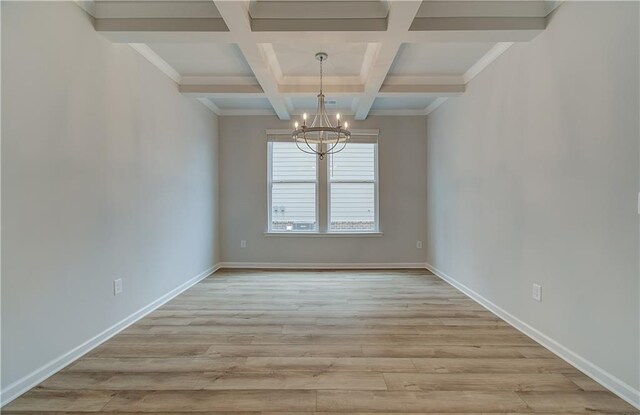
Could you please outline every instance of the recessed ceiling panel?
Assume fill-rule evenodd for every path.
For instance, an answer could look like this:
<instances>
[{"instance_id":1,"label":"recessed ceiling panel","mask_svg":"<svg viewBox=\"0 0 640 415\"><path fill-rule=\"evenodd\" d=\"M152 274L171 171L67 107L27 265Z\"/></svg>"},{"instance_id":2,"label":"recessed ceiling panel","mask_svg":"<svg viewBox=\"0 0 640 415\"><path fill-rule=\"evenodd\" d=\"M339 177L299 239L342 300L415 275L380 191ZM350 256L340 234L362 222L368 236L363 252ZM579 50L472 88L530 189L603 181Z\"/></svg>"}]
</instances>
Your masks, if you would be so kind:
<instances>
[{"instance_id":1,"label":"recessed ceiling panel","mask_svg":"<svg viewBox=\"0 0 640 415\"><path fill-rule=\"evenodd\" d=\"M323 65L323 71L326 76L359 76L367 48L367 43L310 44L302 43L289 43L285 44L273 44L273 49L283 76L319 76L319 61L316 60L315 55L318 52L326 52L328 55L328 59Z\"/></svg>"},{"instance_id":2,"label":"recessed ceiling panel","mask_svg":"<svg viewBox=\"0 0 640 415\"><path fill-rule=\"evenodd\" d=\"M376 98L372 107L373 110L409 110L424 109L433 102L437 98L433 97L421 96L423 97L380 97Z\"/></svg>"},{"instance_id":3,"label":"recessed ceiling panel","mask_svg":"<svg viewBox=\"0 0 640 415\"><path fill-rule=\"evenodd\" d=\"M243 76L254 75L237 45L232 44L209 43L150 43L149 46L163 59L179 73L183 76Z\"/></svg>"},{"instance_id":4,"label":"recessed ceiling panel","mask_svg":"<svg viewBox=\"0 0 640 415\"><path fill-rule=\"evenodd\" d=\"M267 98L234 98L226 97L224 98L209 98L209 100L221 109L226 110L234 110L257 109L272 109L271 105Z\"/></svg>"},{"instance_id":5,"label":"recessed ceiling panel","mask_svg":"<svg viewBox=\"0 0 640 415\"><path fill-rule=\"evenodd\" d=\"M460 75L464 73L493 47L495 43L408 43L403 45L398 53L388 75L397 76L415 76L440 74L453 75Z\"/></svg>"},{"instance_id":6,"label":"recessed ceiling panel","mask_svg":"<svg viewBox=\"0 0 640 415\"><path fill-rule=\"evenodd\" d=\"M387 17L389 6L387 0L339 0L335 1L317 0L255 0L250 2L249 12L252 18L257 19L360 19L375 18L382 19Z\"/></svg>"},{"instance_id":7,"label":"recessed ceiling panel","mask_svg":"<svg viewBox=\"0 0 640 415\"><path fill-rule=\"evenodd\" d=\"M335 97L327 96L325 99L325 105L328 113L332 114L341 111L350 110L354 98L345 96ZM290 99L295 110L312 110L314 113L317 106L317 98L312 96L307 97L296 97Z\"/></svg>"}]
</instances>

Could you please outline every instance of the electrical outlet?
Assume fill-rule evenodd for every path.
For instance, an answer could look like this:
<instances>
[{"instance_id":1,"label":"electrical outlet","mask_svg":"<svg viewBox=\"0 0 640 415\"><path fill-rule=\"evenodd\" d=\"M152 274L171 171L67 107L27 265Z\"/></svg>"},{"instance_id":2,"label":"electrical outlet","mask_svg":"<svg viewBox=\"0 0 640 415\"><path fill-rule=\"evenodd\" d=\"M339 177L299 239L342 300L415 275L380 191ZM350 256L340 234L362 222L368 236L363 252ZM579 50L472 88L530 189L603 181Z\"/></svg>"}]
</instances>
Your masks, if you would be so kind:
<instances>
[{"instance_id":1,"label":"electrical outlet","mask_svg":"<svg viewBox=\"0 0 640 415\"><path fill-rule=\"evenodd\" d=\"M117 295L121 294L123 290L123 282L121 278L114 280L113 283L114 296Z\"/></svg>"},{"instance_id":2,"label":"electrical outlet","mask_svg":"<svg viewBox=\"0 0 640 415\"><path fill-rule=\"evenodd\" d=\"M532 298L537 301L540 302L542 301L542 286L534 283L532 289Z\"/></svg>"},{"instance_id":3,"label":"electrical outlet","mask_svg":"<svg viewBox=\"0 0 640 415\"><path fill-rule=\"evenodd\" d=\"M246 240L241 240L240 243L240 247L242 248L246 248L247 244Z\"/></svg>"},{"instance_id":4,"label":"electrical outlet","mask_svg":"<svg viewBox=\"0 0 640 415\"><path fill-rule=\"evenodd\" d=\"M418 249L422 249L422 241L417 241L416 244L416 248Z\"/></svg>"}]
</instances>

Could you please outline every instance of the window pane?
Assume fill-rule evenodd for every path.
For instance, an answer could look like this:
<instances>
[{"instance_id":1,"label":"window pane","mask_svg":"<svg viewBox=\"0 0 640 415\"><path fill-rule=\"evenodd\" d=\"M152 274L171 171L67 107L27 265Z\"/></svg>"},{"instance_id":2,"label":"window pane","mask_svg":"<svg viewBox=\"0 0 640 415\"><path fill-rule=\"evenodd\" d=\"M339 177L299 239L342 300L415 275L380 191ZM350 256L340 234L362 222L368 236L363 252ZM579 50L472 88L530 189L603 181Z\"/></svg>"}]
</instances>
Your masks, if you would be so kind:
<instances>
[{"instance_id":1,"label":"window pane","mask_svg":"<svg viewBox=\"0 0 640 415\"><path fill-rule=\"evenodd\" d=\"M341 151L331 156L329 161L330 175L330 180L375 180L375 144L370 144L350 143Z\"/></svg>"},{"instance_id":2,"label":"window pane","mask_svg":"<svg viewBox=\"0 0 640 415\"><path fill-rule=\"evenodd\" d=\"M331 191L330 211L331 218L330 231L340 232L363 231L376 231L375 218L375 183L330 183Z\"/></svg>"},{"instance_id":3,"label":"window pane","mask_svg":"<svg viewBox=\"0 0 640 415\"><path fill-rule=\"evenodd\" d=\"M272 187L271 226L271 230L276 232L297 231L318 231L316 219L316 183L273 183Z\"/></svg>"},{"instance_id":4,"label":"window pane","mask_svg":"<svg viewBox=\"0 0 640 415\"><path fill-rule=\"evenodd\" d=\"M316 181L316 156L311 154L304 153L298 149L295 143L288 143L274 142L272 145L272 181L303 180Z\"/></svg>"}]
</instances>

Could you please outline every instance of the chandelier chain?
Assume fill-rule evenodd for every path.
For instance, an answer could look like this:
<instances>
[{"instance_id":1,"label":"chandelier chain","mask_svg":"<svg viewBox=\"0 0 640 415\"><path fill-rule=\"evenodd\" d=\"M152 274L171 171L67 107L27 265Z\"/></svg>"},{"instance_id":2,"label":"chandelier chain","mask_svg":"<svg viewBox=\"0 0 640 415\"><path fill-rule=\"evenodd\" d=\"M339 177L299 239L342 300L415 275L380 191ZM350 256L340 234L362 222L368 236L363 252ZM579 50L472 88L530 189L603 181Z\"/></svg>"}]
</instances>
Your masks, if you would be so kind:
<instances>
[{"instance_id":1,"label":"chandelier chain","mask_svg":"<svg viewBox=\"0 0 640 415\"><path fill-rule=\"evenodd\" d=\"M321 58L320 61L320 93L322 96L323 92L323 64L324 58Z\"/></svg>"}]
</instances>

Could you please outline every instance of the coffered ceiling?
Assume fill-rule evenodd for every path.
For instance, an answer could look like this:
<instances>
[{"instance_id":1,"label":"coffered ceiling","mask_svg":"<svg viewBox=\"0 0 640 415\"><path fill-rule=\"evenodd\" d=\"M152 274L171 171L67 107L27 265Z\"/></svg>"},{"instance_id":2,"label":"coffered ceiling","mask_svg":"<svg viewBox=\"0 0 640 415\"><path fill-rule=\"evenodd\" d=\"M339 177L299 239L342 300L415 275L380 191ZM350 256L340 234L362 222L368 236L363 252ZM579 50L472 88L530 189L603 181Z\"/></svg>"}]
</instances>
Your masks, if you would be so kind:
<instances>
[{"instance_id":1,"label":"coffered ceiling","mask_svg":"<svg viewBox=\"0 0 640 415\"><path fill-rule=\"evenodd\" d=\"M321 50L330 56L324 66L326 99L329 112L340 112L359 121L371 114L426 114L449 97L464 94L466 83L515 42L528 42L543 31L556 2L533 0L424 0L344 0L340 1L288 0L96 0L78 2L94 19L95 29L113 42L129 44L175 81L183 94L196 98L219 115L274 114L283 119L315 108L319 66L313 55Z\"/></svg>"}]
</instances>

